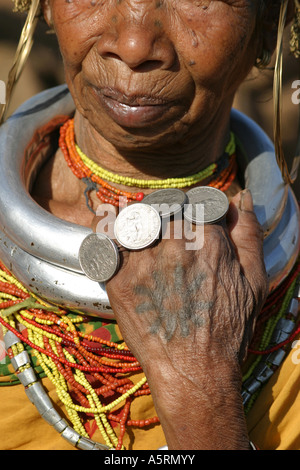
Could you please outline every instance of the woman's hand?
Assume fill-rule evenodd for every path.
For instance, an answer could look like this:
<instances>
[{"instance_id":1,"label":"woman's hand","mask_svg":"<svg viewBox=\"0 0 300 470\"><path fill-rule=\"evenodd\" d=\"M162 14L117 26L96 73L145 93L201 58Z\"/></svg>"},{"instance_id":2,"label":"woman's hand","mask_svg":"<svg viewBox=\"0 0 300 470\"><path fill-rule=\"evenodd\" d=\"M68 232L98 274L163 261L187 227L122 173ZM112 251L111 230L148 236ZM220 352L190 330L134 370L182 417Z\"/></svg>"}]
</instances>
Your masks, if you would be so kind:
<instances>
[{"instance_id":1,"label":"woman's hand","mask_svg":"<svg viewBox=\"0 0 300 470\"><path fill-rule=\"evenodd\" d=\"M163 239L154 246L139 252L126 252L123 265L115 277L107 283L107 292L121 331L129 348L139 361L148 379L157 411L160 416L168 440L169 447L186 448L187 442L178 441L178 424L173 430L174 414L166 410L173 405L174 413L186 413L192 420L187 399L191 396L194 405L203 407L206 417L210 415L209 422L210 430L215 424L219 432L229 419L237 422L242 419L239 445L234 439L227 445L242 446L246 437L239 394L240 390L239 363L244 357L251 337L256 316L260 310L268 291L262 248L263 235L253 211L252 199L249 191L244 191L233 198L227 217L227 228L217 225L206 225L204 232L204 245L198 250L186 250L186 239L169 240ZM220 405L223 396L224 402L223 416L228 410L228 420L221 424L219 419L213 424L214 409ZM202 448L206 446L205 436L196 440ZM199 417L195 423L202 423ZM219 447L220 443L215 442L215 447ZM212 445L210 438L207 444Z\"/></svg>"},{"instance_id":2,"label":"woman's hand","mask_svg":"<svg viewBox=\"0 0 300 470\"><path fill-rule=\"evenodd\" d=\"M147 365L157 350L168 350L170 355L176 344L176 350L184 348L187 355L187 344L191 344L206 357L209 351L221 351L229 356L243 358L252 330L255 318L267 293L267 286L262 249L262 231L252 210L252 202L250 193L246 191L239 194L232 200L227 218L228 230L220 225L205 225L204 246L198 250L187 250L187 239L171 240L162 239L157 245L138 252L124 252L123 266L114 278L107 283L107 291L119 325L126 341L131 350L143 364Z\"/></svg>"}]
</instances>

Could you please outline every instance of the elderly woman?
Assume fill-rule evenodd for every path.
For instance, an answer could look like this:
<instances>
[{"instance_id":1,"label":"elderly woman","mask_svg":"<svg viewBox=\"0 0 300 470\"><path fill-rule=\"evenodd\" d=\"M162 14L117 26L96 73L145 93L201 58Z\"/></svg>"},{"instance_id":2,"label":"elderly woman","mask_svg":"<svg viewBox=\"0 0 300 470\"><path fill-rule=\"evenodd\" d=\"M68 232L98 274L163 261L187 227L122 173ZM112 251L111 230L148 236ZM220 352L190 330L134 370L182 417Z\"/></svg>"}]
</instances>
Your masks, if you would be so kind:
<instances>
[{"instance_id":1,"label":"elderly woman","mask_svg":"<svg viewBox=\"0 0 300 470\"><path fill-rule=\"evenodd\" d=\"M1 449L157 449L166 446L170 449L300 449L299 410L300 371L297 351L299 270L298 258L299 232L298 208L283 170L283 181L271 142L251 120L231 109L235 93L254 65L267 66L276 45L277 29L296 14L293 1L111 0L37 0L16 2L19 11L29 9L29 29L40 7L45 20L56 33L64 63L67 85L45 92L26 103L1 127L1 321L5 351L1 366ZM180 208L166 214L153 203ZM202 218L194 209L203 207Z\"/></svg>"}]
</instances>

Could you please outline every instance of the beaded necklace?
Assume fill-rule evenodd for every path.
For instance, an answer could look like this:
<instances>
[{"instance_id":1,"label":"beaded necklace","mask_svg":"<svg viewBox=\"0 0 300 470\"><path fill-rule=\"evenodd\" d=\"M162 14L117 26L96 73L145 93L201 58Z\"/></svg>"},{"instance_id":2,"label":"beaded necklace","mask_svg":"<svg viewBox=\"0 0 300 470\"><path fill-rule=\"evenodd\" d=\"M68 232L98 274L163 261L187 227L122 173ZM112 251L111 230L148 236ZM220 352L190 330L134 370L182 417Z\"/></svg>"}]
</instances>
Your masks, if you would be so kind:
<instances>
[{"instance_id":1,"label":"beaded necklace","mask_svg":"<svg viewBox=\"0 0 300 470\"><path fill-rule=\"evenodd\" d=\"M289 344L300 334L299 315L300 283L300 257L290 274L280 286L269 295L261 312L258 317L254 334L251 344L248 350L248 356L247 369L243 376L242 395L244 408L246 414L250 411L263 386L277 370L283 361L288 351Z\"/></svg>"},{"instance_id":2,"label":"beaded necklace","mask_svg":"<svg viewBox=\"0 0 300 470\"><path fill-rule=\"evenodd\" d=\"M142 420L133 420L130 416L131 401L140 396L149 395L150 391L144 375L136 384L133 380L136 373L141 372L140 365L124 344L104 340L95 335L86 333L82 330L83 324L86 319L83 315L50 306L32 294L0 263L0 321L5 335L9 330L22 341L13 345L7 350L11 361L24 351L24 345L30 348L30 355L36 359L42 372L41 376L46 376L54 383L59 398L66 408L67 413L75 431L82 437L89 438L80 415L84 413L93 416L105 443L108 448L122 449L125 427L142 427L154 425L160 420L155 416ZM26 364L18 369L16 380L20 374L30 367ZM118 423L120 429L117 437L112 423ZM17 324L26 329L21 332Z\"/></svg>"},{"instance_id":3,"label":"beaded necklace","mask_svg":"<svg viewBox=\"0 0 300 470\"><path fill-rule=\"evenodd\" d=\"M132 404L143 396L151 394L145 376L139 376L142 372L139 364L121 340L107 341L85 330L86 323L90 326L92 322L80 312L55 308L41 300L23 287L7 270L4 266L0 264L0 322L5 333L13 333L20 341L7 348L12 365L25 350L29 351L31 363L40 377L47 376L54 384L61 402L65 405L68 416L73 428L73 435L68 427L61 434L78 448L93 448L98 444L89 440L90 435L85 416L92 416L107 448L124 449L123 439L129 428L153 427L159 423L158 416L153 416L146 419L132 419L131 412ZM262 387L283 361L289 344L300 331L298 324L299 266L298 262L293 271L283 284L270 296L258 319L255 335L249 351L249 364L244 375L242 395L246 414L250 410ZM221 171L211 184L224 190L235 174L232 170L235 163L233 154L227 167ZM22 373L29 373L31 366L28 362L17 368L17 373L12 375L12 383L17 383ZM95 177L100 178L97 168L89 169L88 178ZM85 172L87 167L76 150ZM8 374L14 372L8 364ZM0 385L9 384L0 379ZM185 181L187 185L193 182Z\"/></svg>"},{"instance_id":4,"label":"beaded necklace","mask_svg":"<svg viewBox=\"0 0 300 470\"><path fill-rule=\"evenodd\" d=\"M108 181L126 186L155 189L170 188L185 188L195 185L208 178L214 176L214 180L206 185L215 187L223 191L227 190L235 178L237 172L237 168L235 152L235 139L233 133L231 133L229 142L223 155L218 162L210 165L205 169L191 176L180 178L171 178L160 180L151 180L137 179L121 176L108 171L102 168L86 156L75 142L74 123L74 119L70 119L61 127L60 134L59 144L68 165L75 176L85 182L87 186L85 192L88 208L94 212L90 205L88 196L90 191L95 190L98 198L104 203L108 203L118 207L123 205L121 197L126 198L127 201L142 201L144 194L143 192L135 192L123 191L112 186Z\"/></svg>"},{"instance_id":5,"label":"beaded necklace","mask_svg":"<svg viewBox=\"0 0 300 470\"><path fill-rule=\"evenodd\" d=\"M129 428L154 426L160 423L157 416L145 419L133 420L130 415L132 402L145 395L150 395L147 379L143 375L135 384L134 376L142 371L139 364L123 342L108 341L84 331L83 324L87 319L79 312L69 311L54 307L46 303L31 293L0 263L0 320L4 333L11 332L21 341L8 347L8 355L13 363L27 349L30 353L31 362L36 364L36 369L41 377L47 376L55 385L59 399L64 404L73 429L69 442L80 448L98 445L94 441L90 441L85 422L85 415L92 415L107 447L117 449L124 449L123 438ZM249 412L261 389L279 367L287 352L288 345L300 332L298 320L298 303L300 295L300 259L281 286L270 294L258 319L254 337L250 346L248 359L250 363L243 377L242 396L246 414ZM15 380L32 367L27 363L18 368Z\"/></svg>"}]
</instances>

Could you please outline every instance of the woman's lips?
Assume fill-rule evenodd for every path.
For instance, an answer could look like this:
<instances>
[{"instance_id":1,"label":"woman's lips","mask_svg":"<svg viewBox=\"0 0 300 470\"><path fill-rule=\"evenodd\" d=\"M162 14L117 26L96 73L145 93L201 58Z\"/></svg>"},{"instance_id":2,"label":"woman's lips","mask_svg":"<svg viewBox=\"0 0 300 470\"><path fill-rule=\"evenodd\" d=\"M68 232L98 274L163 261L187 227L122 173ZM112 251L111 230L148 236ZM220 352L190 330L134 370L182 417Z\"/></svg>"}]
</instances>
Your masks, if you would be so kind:
<instances>
[{"instance_id":1,"label":"woman's lips","mask_svg":"<svg viewBox=\"0 0 300 470\"><path fill-rule=\"evenodd\" d=\"M175 102L165 102L162 100L148 96L129 96L123 94L117 90L108 88L100 90L94 88L94 92L97 98L101 102L112 119L121 126L126 127L142 128L157 121Z\"/></svg>"}]
</instances>

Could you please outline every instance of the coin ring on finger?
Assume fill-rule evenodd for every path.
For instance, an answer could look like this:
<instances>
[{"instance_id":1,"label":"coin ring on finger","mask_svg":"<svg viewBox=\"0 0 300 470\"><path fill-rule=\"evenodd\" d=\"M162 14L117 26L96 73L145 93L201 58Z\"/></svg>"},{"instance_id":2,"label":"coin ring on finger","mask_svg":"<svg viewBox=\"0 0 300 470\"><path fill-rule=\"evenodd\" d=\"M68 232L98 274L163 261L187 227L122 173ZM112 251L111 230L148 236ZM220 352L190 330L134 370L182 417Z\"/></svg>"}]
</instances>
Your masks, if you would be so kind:
<instances>
[{"instance_id":1,"label":"coin ring on finger","mask_svg":"<svg viewBox=\"0 0 300 470\"><path fill-rule=\"evenodd\" d=\"M216 223L225 217L229 207L229 202L227 196L223 192L216 188L207 186L200 186L187 191L188 203L184 209L184 218L194 224L212 224Z\"/></svg>"},{"instance_id":2,"label":"coin ring on finger","mask_svg":"<svg viewBox=\"0 0 300 470\"><path fill-rule=\"evenodd\" d=\"M121 245L130 250L139 250L151 246L159 237L161 230L161 219L157 210L148 204L139 203L135 203L121 210L116 219L114 226L114 231L116 239Z\"/></svg>"},{"instance_id":3,"label":"coin ring on finger","mask_svg":"<svg viewBox=\"0 0 300 470\"><path fill-rule=\"evenodd\" d=\"M160 217L165 218L170 217L182 211L184 206L188 202L187 198L186 193L179 189L175 188L168 188L159 190L153 192L143 198L143 203L148 204L158 210Z\"/></svg>"},{"instance_id":4,"label":"coin ring on finger","mask_svg":"<svg viewBox=\"0 0 300 470\"><path fill-rule=\"evenodd\" d=\"M79 251L79 262L82 270L89 279L98 282L105 282L112 278L119 268L119 257L118 248L114 242L109 237L104 234L98 233L91 233L82 241Z\"/></svg>"}]
</instances>

